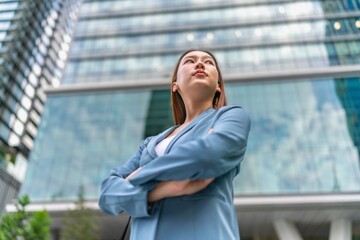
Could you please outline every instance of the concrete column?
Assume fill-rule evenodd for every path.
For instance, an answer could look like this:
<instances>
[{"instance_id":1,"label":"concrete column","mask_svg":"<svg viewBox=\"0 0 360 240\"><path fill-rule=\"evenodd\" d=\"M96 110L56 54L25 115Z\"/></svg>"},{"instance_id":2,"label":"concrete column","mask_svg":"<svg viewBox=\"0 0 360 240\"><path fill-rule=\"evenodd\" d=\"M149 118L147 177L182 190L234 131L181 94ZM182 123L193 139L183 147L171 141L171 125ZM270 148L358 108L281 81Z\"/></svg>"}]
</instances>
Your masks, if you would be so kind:
<instances>
[{"instance_id":1,"label":"concrete column","mask_svg":"<svg viewBox=\"0 0 360 240\"><path fill-rule=\"evenodd\" d=\"M303 240L295 225L292 223L286 220L282 219L278 220L276 220L273 224L279 240Z\"/></svg>"},{"instance_id":2,"label":"concrete column","mask_svg":"<svg viewBox=\"0 0 360 240\"><path fill-rule=\"evenodd\" d=\"M331 222L330 233L330 235L329 240L351 240L352 238L352 224L350 220L348 219L336 219Z\"/></svg>"}]
</instances>

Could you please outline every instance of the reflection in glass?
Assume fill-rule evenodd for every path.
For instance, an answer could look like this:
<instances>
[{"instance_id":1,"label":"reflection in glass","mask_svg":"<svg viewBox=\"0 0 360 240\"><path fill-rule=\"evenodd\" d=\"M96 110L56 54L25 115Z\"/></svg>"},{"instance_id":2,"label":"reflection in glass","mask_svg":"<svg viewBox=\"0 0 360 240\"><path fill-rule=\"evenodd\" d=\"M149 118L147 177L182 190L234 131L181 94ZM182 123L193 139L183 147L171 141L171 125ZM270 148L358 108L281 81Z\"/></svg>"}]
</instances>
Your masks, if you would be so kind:
<instances>
[{"instance_id":1,"label":"reflection in glass","mask_svg":"<svg viewBox=\"0 0 360 240\"><path fill-rule=\"evenodd\" d=\"M359 116L360 102L358 95L360 91L359 78L334 80L332 79L232 84L226 86L229 103L243 106L250 113L252 124L246 156L241 168L241 173L235 180L235 194L304 193L319 193L360 191L359 140L360 133L359 122L353 121ZM84 185L87 199L97 199L99 185L102 179L108 174L110 169L121 164L132 155L144 137L154 135L172 125L171 112L169 106L169 89L152 91L142 90L51 96L48 99L33 152L31 152L29 169L21 191L30 194L31 199L42 200L76 200L79 186ZM351 85L355 85L354 91L346 89ZM43 177L37 178L40 173Z\"/></svg>"},{"instance_id":2,"label":"reflection in glass","mask_svg":"<svg viewBox=\"0 0 360 240\"><path fill-rule=\"evenodd\" d=\"M71 51L73 55L88 53L89 54L107 52L116 50L122 52L151 49L157 48L161 49L169 47L183 47L187 46L189 40L196 44L208 44L208 40L211 40L211 44L221 45L225 45L233 43L244 43L248 42L257 43L262 43L270 41L277 41L286 39L291 40L301 39L305 38L310 39L324 39L325 35L325 28L326 22L323 20L316 20L318 21L301 22L281 24L247 26L234 28L222 29L214 29L210 32L207 30L200 30L196 32L187 32L161 33L153 34L124 36L100 38L88 38L76 40L73 44ZM184 40L178 42L176 40Z\"/></svg>"},{"instance_id":3,"label":"reflection in glass","mask_svg":"<svg viewBox=\"0 0 360 240\"><path fill-rule=\"evenodd\" d=\"M250 134L246 159L243 163L241 175L236 179L236 192L244 194L273 193L289 192L304 193L309 192L360 191L359 145L352 139L347 120L347 112L358 112L359 110L349 109L341 104L337 95L334 80L330 79L323 80L251 84L231 86L228 92L230 102L235 102L245 107L250 112L252 120L252 128ZM355 134L359 136L359 131Z\"/></svg>"},{"instance_id":4,"label":"reflection in glass","mask_svg":"<svg viewBox=\"0 0 360 240\"><path fill-rule=\"evenodd\" d=\"M217 50L213 51L219 59L220 64L226 73L233 73L256 72L268 70L277 70L281 69L290 70L302 68L314 68L343 65L352 65L358 63L360 56L360 41L343 41L331 43L313 43L293 45L283 45L260 47L250 47L237 49L223 50ZM170 76L174 63L178 57L178 53L174 54L150 55L142 55L102 59L94 59L78 61L72 61L68 63L65 73L64 83L79 82L104 81L136 79L161 78ZM192 34L188 36L190 41L196 39L196 35ZM235 54L237 58L232 58Z\"/></svg>"},{"instance_id":5,"label":"reflection in glass","mask_svg":"<svg viewBox=\"0 0 360 240\"><path fill-rule=\"evenodd\" d=\"M99 184L112 168L121 164L132 155L143 137L146 117L150 95L147 90L138 91L114 92L87 94L55 96L49 97L43 115L35 145L31 154L28 172L21 191L27 193L35 200L41 200L62 199L73 200L77 199L77 193L80 186L85 185L86 199L97 199ZM38 178L39 174L43 177Z\"/></svg>"},{"instance_id":6,"label":"reflection in glass","mask_svg":"<svg viewBox=\"0 0 360 240\"><path fill-rule=\"evenodd\" d=\"M208 24L222 22L246 22L250 21L282 19L302 17L305 16L323 16L321 5L319 2L291 2L281 4L277 3L260 6L237 6L229 8L209 9L198 9L195 11L191 10L172 13L165 12L161 13L146 15L138 15L126 17L126 21L123 21L123 16L115 18L100 18L88 19L85 21L80 21L77 28L77 34L98 33L105 32L124 31L154 28L181 26L192 24ZM283 13L279 13L279 8L282 8L287 11Z\"/></svg>"}]
</instances>

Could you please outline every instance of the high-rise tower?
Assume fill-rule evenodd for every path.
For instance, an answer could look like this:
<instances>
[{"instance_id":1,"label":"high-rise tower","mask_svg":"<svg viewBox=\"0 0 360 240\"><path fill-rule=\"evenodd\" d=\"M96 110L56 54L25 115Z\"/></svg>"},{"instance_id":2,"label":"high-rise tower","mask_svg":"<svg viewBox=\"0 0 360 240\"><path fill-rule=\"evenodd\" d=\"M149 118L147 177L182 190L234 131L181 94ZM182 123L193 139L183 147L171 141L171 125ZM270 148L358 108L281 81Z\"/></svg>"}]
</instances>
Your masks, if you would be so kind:
<instances>
[{"instance_id":1,"label":"high-rise tower","mask_svg":"<svg viewBox=\"0 0 360 240\"><path fill-rule=\"evenodd\" d=\"M172 69L179 55L189 48L207 48L215 53L222 69L229 103L241 105L249 111L252 121L247 152L239 175L234 182L240 232L243 239L269 239L276 235L278 239L293 239L297 238L326 239L329 234L334 238L340 234L358 236L360 199L360 173L358 147L358 125L351 116L359 116L358 91L349 91L360 78L360 4L358 0L336 0L292 1L286 0L230 1L169 1L165 0L145 1L83 1L62 84L58 88L47 88L47 103L34 147L31 153L29 169L22 190L35 200L34 207L43 206L48 208L55 220L76 200L79 189L84 186L86 200L102 217L103 239L119 237L123 218L109 218L96 209L100 183L112 168L121 164L129 158L144 137L155 134L172 124L169 103L169 82Z\"/></svg>"},{"instance_id":2,"label":"high-rise tower","mask_svg":"<svg viewBox=\"0 0 360 240\"><path fill-rule=\"evenodd\" d=\"M37 1L1 1L0 6L0 113L0 179L0 214L5 204L10 199L15 197L25 173L27 165L27 159L34 143L46 99L44 92L44 86L58 86L60 82L76 20L77 12L80 1L70 0L63 1L57 0L41 0Z\"/></svg>"}]
</instances>

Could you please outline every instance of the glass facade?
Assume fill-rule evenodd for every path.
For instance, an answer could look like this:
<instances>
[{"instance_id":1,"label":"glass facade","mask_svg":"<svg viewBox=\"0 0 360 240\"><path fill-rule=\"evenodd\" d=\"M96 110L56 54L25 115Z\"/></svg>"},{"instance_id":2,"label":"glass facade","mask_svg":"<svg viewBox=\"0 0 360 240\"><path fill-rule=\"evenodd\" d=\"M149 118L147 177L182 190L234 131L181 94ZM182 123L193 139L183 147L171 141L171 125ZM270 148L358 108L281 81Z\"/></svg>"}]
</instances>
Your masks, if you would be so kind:
<instances>
[{"instance_id":1,"label":"glass facade","mask_svg":"<svg viewBox=\"0 0 360 240\"><path fill-rule=\"evenodd\" d=\"M8 1L0 1L0 170L0 215L2 213L6 204L16 197L26 172L29 152L32 149L46 98L44 91L45 87L59 85L65 63L66 54L69 48L70 37L74 26L75 16L74 14L78 6L77 1L71 0L64 1L56 0L22 1L10 0Z\"/></svg>"},{"instance_id":2,"label":"glass facade","mask_svg":"<svg viewBox=\"0 0 360 240\"><path fill-rule=\"evenodd\" d=\"M243 163L241 173L235 182L235 194L319 193L360 191L360 172L358 148L351 135L359 132L359 126L350 126L355 129L350 131L347 122L347 112L355 112L359 114L359 94L353 106L343 106L337 92L337 81L341 81L345 84L360 82L360 78L340 79L326 79L251 83L243 84L230 84L226 86L229 104L238 104L249 110L252 121L252 128L249 139L246 159ZM132 155L142 139L149 135L153 135L172 125L169 104L169 90L154 90L121 91L98 93L94 92L79 95L73 94L56 95L49 98L40 128L37 143L32 153L28 176L22 188L36 200L63 200L76 199L78 190L81 185L85 186L86 198L96 200L98 196L98 185L112 167L120 165ZM344 96L345 101L355 100ZM157 129L155 124L161 125Z\"/></svg>"},{"instance_id":3,"label":"glass facade","mask_svg":"<svg viewBox=\"0 0 360 240\"><path fill-rule=\"evenodd\" d=\"M168 90L143 88L136 82L148 79L169 78L173 66L182 50L190 47L211 48L218 59L226 80L226 76L253 73L289 71L289 79L269 82L264 79L254 83L229 83L227 87L229 102L242 105L251 113L253 125L246 159L242 173L236 180L236 194L260 194L330 192L351 192L360 190L359 168L359 99L358 94L359 78L313 78L298 80L291 80L291 72L300 69L325 69L334 66L356 66L360 64L360 14L358 1L306 1L288 2L276 1L255 5L247 1L206 2L198 1L180 2L154 1L148 2L139 9L138 3L131 1L86 1L82 4L75 35L63 80L63 84L86 83L133 80L138 89L106 92L50 94L35 147L31 157L31 166L23 190L38 200L74 199L80 185L84 185L88 199L97 199L97 186L110 168L126 160L144 137L154 135L172 125ZM48 181L37 180L38 172L45 169ZM60 179L56 176L60 171L67 177ZM65 139L62 145L56 144L57 139ZM88 174L82 174L85 164Z\"/></svg>"},{"instance_id":4,"label":"glass facade","mask_svg":"<svg viewBox=\"0 0 360 240\"><path fill-rule=\"evenodd\" d=\"M0 69L1 80L0 99L1 104L0 115L0 140L6 147L27 156L33 145L41 115L46 97L43 91L44 86L57 86L61 78L67 51L69 47L70 36L75 20L71 14L76 10L76 3L72 1L39 1L35 2L7 1L0 4L0 40L1 44Z\"/></svg>"},{"instance_id":5,"label":"glass facade","mask_svg":"<svg viewBox=\"0 0 360 240\"><path fill-rule=\"evenodd\" d=\"M176 12L165 12L138 16L138 15L125 17L117 16L104 18L94 19L78 24L78 33L83 34L99 31L107 31L120 30L125 31L134 29L149 28L175 27L188 24L197 25L216 23L220 21L225 22L245 22L257 20L270 20L282 19L295 16L304 16L323 15L320 2L312 3L306 1L306 2L281 3L271 4L264 6L248 6L240 5L239 7L235 6L224 8L216 8L198 9ZM104 25L110 26L104 30ZM298 9L303 9L303 11L298 11Z\"/></svg>"},{"instance_id":6,"label":"glass facade","mask_svg":"<svg viewBox=\"0 0 360 240\"><path fill-rule=\"evenodd\" d=\"M229 74L238 74L251 72L268 71L279 71L283 69L292 70L303 68L316 68L332 66L352 65L360 63L360 41L346 41L334 43L319 44L313 43L290 45L285 45L262 47L248 47L244 49L234 49L213 51L221 61L223 71ZM146 55L126 57L122 56L109 59L96 59L86 60L70 63L63 83L69 83L73 81L84 83L89 82L108 81L112 79L119 81L133 79L142 79L149 76L153 78L160 77L170 77L173 65L177 61L178 54Z\"/></svg>"},{"instance_id":7,"label":"glass facade","mask_svg":"<svg viewBox=\"0 0 360 240\"><path fill-rule=\"evenodd\" d=\"M11 24L11 20L12 20L18 7L19 7L19 3L18 1L14 1L12 2L8 2L0 3L0 47L1 47L6 36L6 32L9 28Z\"/></svg>"},{"instance_id":8,"label":"glass facade","mask_svg":"<svg viewBox=\"0 0 360 240\"><path fill-rule=\"evenodd\" d=\"M326 40L327 36L336 36L350 34L360 34L360 28L356 27L357 18L349 18L345 23L353 27L349 29L346 28L337 30L334 27L334 22L326 21L322 19L302 22L282 23L274 24L270 26L265 25L257 26L256 28L247 26L236 26L218 29L206 29L195 31L182 31L170 33L160 33L149 36L145 35L126 35L114 36L106 38L86 38L75 42L72 46L72 54L79 54L91 56L104 52L113 51L117 51L120 53L125 53L129 51L141 50L145 50L151 47L158 49L182 47L186 47L189 42L200 45L210 46L219 45L225 45L230 46L234 44L243 44L262 45L267 41L281 41L285 40L290 41L302 40L305 38L307 42L312 41Z\"/></svg>"},{"instance_id":9,"label":"glass facade","mask_svg":"<svg viewBox=\"0 0 360 240\"><path fill-rule=\"evenodd\" d=\"M76 38L73 44L63 83L67 84L106 81L118 81L148 77L157 78L169 77L172 67L171 63L175 62L178 53L189 47L210 49L222 60L224 72L239 74L250 72L304 69L315 69L321 67L354 65L359 64L360 52L359 40L360 26L360 14L358 1L271 1L256 5L246 1L212 1L211 4L200 1L179 2L175 1L170 4L165 1L152 1L139 9L138 3L131 1L92 1L84 2L77 27Z\"/></svg>"},{"instance_id":10,"label":"glass facade","mask_svg":"<svg viewBox=\"0 0 360 240\"><path fill-rule=\"evenodd\" d=\"M29 168L27 178L23 185L24 192L29 193L33 200L76 199L79 186L83 185L87 198L96 199L98 195L98 184L111 168L131 155L138 145L144 134L148 105L151 95L150 91L139 91L69 95L50 97L47 102L47 107L43 115L36 144L31 155L31 164ZM41 172L44 178L37 178ZM58 139L62 139L60 145Z\"/></svg>"},{"instance_id":11,"label":"glass facade","mask_svg":"<svg viewBox=\"0 0 360 240\"><path fill-rule=\"evenodd\" d=\"M320 79L318 80L305 80L250 84L240 84L230 87L229 95L231 102L244 105L250 111L252 118L252 126L246 159L243 163L241 175L236 179L236 192L241 194L246 193L254 194L265 193L271 194L292 193L356 192L360 190L360 165L358 148L352 139L347 122L346 112L360 112L357 106L346 107L342 104L336 92L336 79ZM360 79L341 79L347 84ZM356 105L360 103L359 98Z\"/></svg>"},{"instance_id":12,"label":"glass facade","mask_svg":"<svg viewBox=\"0 0 360 240\"><path fill-rule=\"evenodd\" d=\"M300 1L294 5L281 0L272 0L267 4L277 4L284 8L289 5L292 10L292 14L301 14L308 11L307 10L299 11L300 10L293 7L296 6L309 6L320 11L323 9L319 9L317 4L325 4L325 9L335 12L342 11L352 11L359 10L360 6L359 2L355 0L343 1L326 0L310 1ZM149 9L153 10L157 8L165 8L189 6L193 8L199 6L206 4L212 5L219 4L223 6L230 6L234 4L252 4L252 1L248 0L229 0L225 1L217 0L174 0L170 2L162 0L145 1L141 6L142 8ZM89 1L83 6L82 11L82 15L89 15L101 12L114 13L118 13L124 11L131 11L138 10L139 4L135 2L130 0L116 1L111 1ZM284 13L283 9L281 12Z\"/></svg>"},{"instance_id":13,"label":"glass facade","mask_svg":"<svg viewBox=\"0 0 360 240\"><path fill-rule=\"evenodd\" d=\"M76 200L80 186L84 187L86 200L97 201L100 183L113 167L120 165L134 153L142 139L160 132L173 124L168 89L171 72L177 59L182 52L190 48L205 48L211 50L217 57L223 73L229 103L241 105L249 111L252 121L247 153L239 175L235 180L235 196L256 196L349 194L360 191L360 94L360 2L356 0L252 1L244 0L126 1L99 1L82 1L74 37L71 44L61 85L48 91L47 102L42 115L26 178L20 193L27 193L35 201L57 201Z\"/></svg>"}]
</instances>

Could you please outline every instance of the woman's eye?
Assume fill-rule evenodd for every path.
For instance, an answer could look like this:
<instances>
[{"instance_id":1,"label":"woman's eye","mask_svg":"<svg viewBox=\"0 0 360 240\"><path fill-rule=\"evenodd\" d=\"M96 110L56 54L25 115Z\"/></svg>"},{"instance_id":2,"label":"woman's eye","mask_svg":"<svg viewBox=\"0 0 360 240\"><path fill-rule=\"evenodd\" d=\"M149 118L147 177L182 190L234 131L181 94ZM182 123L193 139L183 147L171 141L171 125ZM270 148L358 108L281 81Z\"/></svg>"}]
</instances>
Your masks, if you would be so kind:
<instances>
[{"instance_id":1,"label":"woman's eye","mask_svg":"<svg viewBox=\"0 0 360 240\"><path fill-rule=\"evenodd\" d=\"M212 61L208 60L204 62L210 64L214 65L214 63Z\"/></svg>"},{"instance_id":2,"label":"woman's eye","mask_svg":"<svg viewBox=\"0 0 360 240\"><path fill-rule=\"evenodd\" d=\"M189 59L184 62L186 63L190 63L188 62L193 63L195 62L191 59Z\"/></svg>"}]
</instances>

